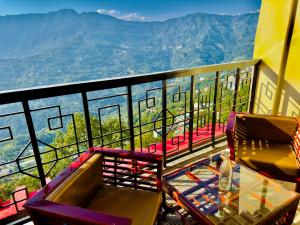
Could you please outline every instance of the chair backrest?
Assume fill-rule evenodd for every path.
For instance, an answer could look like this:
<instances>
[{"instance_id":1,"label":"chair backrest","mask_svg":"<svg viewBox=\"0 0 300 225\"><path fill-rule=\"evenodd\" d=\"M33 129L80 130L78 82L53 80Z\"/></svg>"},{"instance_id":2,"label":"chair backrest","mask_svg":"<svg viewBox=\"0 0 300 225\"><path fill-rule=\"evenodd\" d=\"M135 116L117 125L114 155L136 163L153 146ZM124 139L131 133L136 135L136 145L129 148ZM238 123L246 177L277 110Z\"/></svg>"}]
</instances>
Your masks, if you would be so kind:
<instances>
[{"instance_id":1,"label":"chair backrest","mask_svg":"<svg viewBox=\"0 0 300 225\"><path fill-rule=\"evenodd\" d=\"M84 207L97 190L101 187L103 179L102 178L102 158L101 154L95 154L84 163L69 177L63 182L51 193L47 196L46 200L78 206Z\"/></svg>"},{"instance_id":2,"label":"chair backrest","mask_svg":"<svg viewBox=\"0 0 300 225\"><path fill-rule=\"evenodd\" d=\"M294 117L276 116L261 115L243 114L238 114L236 117L236 126L235 130L239 138L247 139L266 140L274 142L291 143L293 135L297 129L297 121Z\"/></svg>"}]
</instances>

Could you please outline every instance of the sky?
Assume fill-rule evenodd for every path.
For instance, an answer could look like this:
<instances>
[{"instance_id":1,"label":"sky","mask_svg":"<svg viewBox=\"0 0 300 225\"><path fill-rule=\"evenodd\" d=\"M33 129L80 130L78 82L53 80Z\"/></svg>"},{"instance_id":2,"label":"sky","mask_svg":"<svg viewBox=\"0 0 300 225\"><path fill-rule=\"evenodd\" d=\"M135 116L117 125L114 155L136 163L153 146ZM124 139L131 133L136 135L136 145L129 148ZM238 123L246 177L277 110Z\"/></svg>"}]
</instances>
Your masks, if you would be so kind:
<instances>
[{"instance_id":1,"label":"sky","mask_svg":"<svg viewBox=\"0 0 300 225\"><path fill-rule=\"evenodd\" d=\"M143 21L162 20L182 16L193 13L200 12L216 14L224 14L235 15L258 11L262 0L0 0L0 15L11 15L29 13L45 13L51 11L68 8L69 9L73 9L80 13L83 12L98 12L104 14L108 14L123 19L128 20Z\"/></svg>"}]
</instances>

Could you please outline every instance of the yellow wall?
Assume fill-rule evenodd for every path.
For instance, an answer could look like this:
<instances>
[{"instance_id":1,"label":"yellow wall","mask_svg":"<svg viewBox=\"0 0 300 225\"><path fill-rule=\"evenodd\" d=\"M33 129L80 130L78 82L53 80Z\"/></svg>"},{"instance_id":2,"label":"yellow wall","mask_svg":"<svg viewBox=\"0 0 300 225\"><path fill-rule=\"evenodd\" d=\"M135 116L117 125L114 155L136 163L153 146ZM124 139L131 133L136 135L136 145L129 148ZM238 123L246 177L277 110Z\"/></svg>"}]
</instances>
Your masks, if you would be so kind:
<instances>
[{"instance_id":1,"label":"yellow wall","mask_svg":"<svg viewBox=\"0 0 300 225\"><path fill-rule=\"evenodd\" d=\"M296 115L300 115L300 57L300 2L298 1L297 11L295 21L291 42L288 54L286 70L285 71L283 86L282 96L280 104L279 113L296 116Z\"/></svg>"},{"instance_id":2,"label":"yellow wall","mask_svg":"<svg viewBox=\"0 0 300 225\"><path fill-rule=\"evenodd\" d=\"M292 107L297 108L297 96L299 96L299 66L295 71L297 53L300 54L299 32L299 19L298 19L295 30L291 46L291 50L288 54L288 48L291 35L289 35L291 24L294 18L293 9L297 0L262 0L262 2L257 30L255 42L254 54L254 58L262 59L258 80L258 84L256 90L255 104L254 113L269 114L273 113L292 114ZM278 107L280 98L282 99L279 110ZM286 64L287 56L288 55L288 64ZM298 15L300 11L298 7Z\"/></svg>"}]
</instances>

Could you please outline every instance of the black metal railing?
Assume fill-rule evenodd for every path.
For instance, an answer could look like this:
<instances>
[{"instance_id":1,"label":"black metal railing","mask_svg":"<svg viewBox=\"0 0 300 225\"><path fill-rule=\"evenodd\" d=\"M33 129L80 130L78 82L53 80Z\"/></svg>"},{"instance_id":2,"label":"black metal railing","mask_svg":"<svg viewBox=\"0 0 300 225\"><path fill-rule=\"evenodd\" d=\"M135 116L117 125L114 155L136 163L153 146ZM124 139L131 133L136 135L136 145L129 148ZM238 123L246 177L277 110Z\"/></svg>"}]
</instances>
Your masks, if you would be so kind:
<instances>
[{"instance_id":1,"label":"black metal railing","mask_svg":"<svg viewBox=\"0 0 300 225\"><path fill-rule=\"evenodd\" d=\"M17 213L23 209L15 198L16 187L25 186L26 198L30 197L38 189L47 183L47 178L52 179L75 158L89 146L102 146L136 151L149 152L163 155L164 165L181 156L201 149L204 144L214 146L217 141L224 139L224 135L227 117L230 111L253 111L253 105L259 60L246 61L215 65L144 75L92 81L9 91L0 93L0 195L1 199L0 218L5 221L3 211L9 209Z\"/></svg>"}]
</instances>

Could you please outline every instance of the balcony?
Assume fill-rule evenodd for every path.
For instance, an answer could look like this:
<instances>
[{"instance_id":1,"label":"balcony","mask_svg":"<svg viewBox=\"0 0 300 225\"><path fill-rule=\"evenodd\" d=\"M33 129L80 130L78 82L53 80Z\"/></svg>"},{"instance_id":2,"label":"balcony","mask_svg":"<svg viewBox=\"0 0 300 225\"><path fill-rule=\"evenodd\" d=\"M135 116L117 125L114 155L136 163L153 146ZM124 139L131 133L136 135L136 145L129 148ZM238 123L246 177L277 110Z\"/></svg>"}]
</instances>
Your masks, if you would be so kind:
<instances>
[{"instance_id":1,"label":"balcony","mask_svg":"<svg viewBox=\"0 0 300 225\"><path fill-rule=\"evenodd\" d=\"M13 220L24 215L22 204L49 181L53 178L90 146L100 146L131 151L147 152L162 155L165 168L173 161L219 143L225 140L225 130L227 117L231 111L244 112L253 112L255 88L260 60L246 61L206 66L166 72L105 80L100 80L4 92L0 93L0 100L2 111L0 117L3 122L1 129L2 136L0 142L3 148L9 148L12 154L10 158L1 158L1 207L0 216L3 221ZM11 147L9 143L19 143Z\"/></svg>"},{"instance_id":2,"label":"balcony","mask_svg":"<svg viewBox=\"0 0 300 225\"><path fill-rule=\"evenodd\" d=\"M157 154L162 156L165 171L171 171L173 165L195 156L200 157L208 149L216 151L221 149L216 147L225 142L225 129L230 111L269 114L299 115L299 68L298 64L299 36L299 4L295 1L272 1L264 0L261 10L255 44L254 55L257 59L178 70L103 80L99 80L1 92L0 97L0 215L1 224L23 220L19 224L30 220L23 208L23 203L56 176L90 146L102 146L108 148ZM168 217L168 222L172 223L174 217Z\"/></svg>"}]
</instances>

